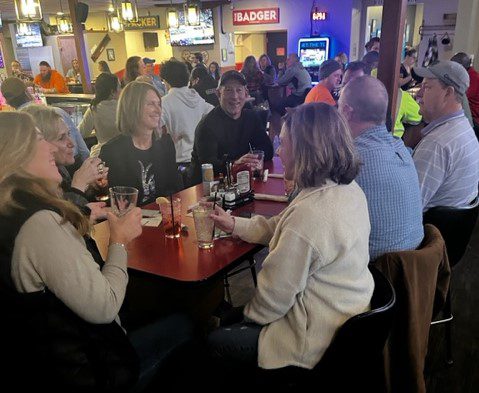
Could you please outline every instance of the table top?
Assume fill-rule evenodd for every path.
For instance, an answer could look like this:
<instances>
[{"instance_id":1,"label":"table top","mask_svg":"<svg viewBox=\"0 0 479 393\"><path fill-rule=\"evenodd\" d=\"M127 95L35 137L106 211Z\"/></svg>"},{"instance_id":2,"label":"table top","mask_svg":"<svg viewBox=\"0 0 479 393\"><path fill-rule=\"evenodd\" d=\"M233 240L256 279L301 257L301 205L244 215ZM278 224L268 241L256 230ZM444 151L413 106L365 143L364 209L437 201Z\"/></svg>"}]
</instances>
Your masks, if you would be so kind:
<instances>
[{"instance_id":1,"label":"table top","mask_svg":"<svg viewBox=\"0 0 479 393\"><path fill-rule=\"evenodd\" d=\"M85 102L89 103L95 97L94 94L81 94L68 93L64 94L45 94L46 99L49 104L61 102Z\"/></svg>"},{"instance_id":2,"label":"table top","mask_svg":"<svg viewBox=\"0 0 479 393\"><path fill-rule=\"evenodd\" d=\"M127 246L128 254L128 267L135 270L178 281L187 282L201 282L216 276L233 268L247 257L259 251L263 246L247 243L241 240L230 237L215 240L213 249L207 250L199 249L196 237L196 233L193 218L187 216L187 208L194 204L203 196L202 184L182 191L175 196L181 197L182 211L182 221L188 228L187 233L182 233L179 239L167 239L164 234L163 226L155 227L143 227L143 232L141 236L134 240ZM233 211L233 215L238 215L254 213L269 216L277 215L286 207L286 203L263 201L255 201ZM277 195L284 195L284 183L282 178L269 178L267 182L254 181L253 187L256 192ZM93 235L103 256L106 256L109 237L109 230L107 221L95 226ZM276 156L272 162L265 162L265 169L269 169L270 173L283 173L283 167ZM158 209L157 204L144 206L148 209Z\"/></svg>"}]
</instances>

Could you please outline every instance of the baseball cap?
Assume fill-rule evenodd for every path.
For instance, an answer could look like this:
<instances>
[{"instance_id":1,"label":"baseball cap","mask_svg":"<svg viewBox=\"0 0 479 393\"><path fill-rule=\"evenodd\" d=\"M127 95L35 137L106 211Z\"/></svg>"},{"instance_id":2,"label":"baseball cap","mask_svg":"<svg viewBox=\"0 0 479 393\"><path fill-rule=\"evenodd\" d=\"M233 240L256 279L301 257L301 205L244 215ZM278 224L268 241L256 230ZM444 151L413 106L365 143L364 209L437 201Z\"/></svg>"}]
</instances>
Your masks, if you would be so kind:
<instances>
[{"instance_id":1,"label":"baseball cap","mask_svg":"<svg viewBox=\"0 0 479 393\"><path fill-rule=\"evenodd\" d=\"M16 77L7 77L1 85L1 91L6 100L12 100L23 95L27 89L26 84L20 79Z\"/></svg>"},{"instance_id":2,"label":"baseball cap","mask_svg":"<svg viewBox=\"0 0 479 393\"><path fill-rule=\"evenodd\" d=\"M333 59L328 59L330 60L325 60L321 65L319 69L319 79L321 80L326 78L336 71L341 69L341 65L336 61Z\"/></svg>"},{"instance_id":3,"label":"baseball cap","mask_svg":"<svg viewBox=\"0 0 479 393\"><path fill-rule=\"evenodd\" d=\"M469 75L465 69L461 64L451 61L439 61L432 64L426 68L422 67L414 69L415 73L421 77L426 78L438 79L448 86L454 87L455 91L462 96L465 95L470 83Z\"/></svg>"},{"instance_id":4,"label":"baseball cap","mask_svg":"<svg viewBox=\"0 0 479 393\"><path fill-rule=\"evenodd\" d=\"M149 58L145 57L141 60L143 60L144 64L152 64L156 62L156 60L154 59Z\"/></svg>"},{"instance_id":5,"label":"baseball cap","mask_svg":"<svg viewBox=\"0 0 479 393\"><path fill-rule=\"evenodd\" d=\"M245 76L241 73L235 70L229 70L222 74L221 78L219 82L219 86L224 86L227 82L232 81L236 81L242 85L246 87L247 83Z\"/></svg>"}]
</instances>

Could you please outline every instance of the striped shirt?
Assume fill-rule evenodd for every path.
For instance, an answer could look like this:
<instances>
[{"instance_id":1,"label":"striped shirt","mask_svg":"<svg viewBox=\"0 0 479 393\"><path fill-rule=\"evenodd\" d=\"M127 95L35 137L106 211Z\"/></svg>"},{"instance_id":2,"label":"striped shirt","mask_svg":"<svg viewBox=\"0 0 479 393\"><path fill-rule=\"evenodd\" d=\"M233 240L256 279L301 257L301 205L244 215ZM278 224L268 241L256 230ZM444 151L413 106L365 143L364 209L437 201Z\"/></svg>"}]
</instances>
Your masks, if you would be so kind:
<instances>
[{"instance_id":1,"label":"striped shirt","mask_svg":"<svg viewBox=\"0 0 479 393\"><path fill-rule=\"evenodd\" d=\"M478 195L479 173L479 143L463 111L457 112L437 119L422 130L423 138L413 151L413 158L418 174L422 197L424 212L433 206L465 207Z\"/></svg>"},{"instance_id":2,"label":"striped shirt","mask_svg":"<svg viewBox=\"0 0 479 393\"><path fill-rule=\"evenodd\" d=\"M361 160L362 165L356 180L365 194L367 199L371 228L369 243L370 259L373 260L387 252L394 251L413 250L417 248L423 239L422 208L418 179L411 156L401 139L395 138L388 132L385 126L381 125L365 130L362 134L355 138L355 144Z\"/></svg>"}]
</instances>

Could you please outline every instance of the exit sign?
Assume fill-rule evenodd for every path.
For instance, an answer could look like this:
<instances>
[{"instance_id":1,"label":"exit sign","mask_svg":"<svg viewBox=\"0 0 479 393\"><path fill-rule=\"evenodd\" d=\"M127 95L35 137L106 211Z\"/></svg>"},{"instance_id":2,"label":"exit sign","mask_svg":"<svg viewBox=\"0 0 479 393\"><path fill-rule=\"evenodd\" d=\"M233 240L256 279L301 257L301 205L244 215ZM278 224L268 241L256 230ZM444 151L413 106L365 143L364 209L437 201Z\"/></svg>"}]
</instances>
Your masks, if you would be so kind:
<instances>
[{"instance_id":1,"label":"exit sign","mask_svg":"<svg viewBox=\"0 0 479 393\"><path fill-rule=\"evenodd\" d=\"M311 19L314 21L324 21L327 19L328 13L325 11L315 11L311 13Z\"/></svg>"}]
</instances>

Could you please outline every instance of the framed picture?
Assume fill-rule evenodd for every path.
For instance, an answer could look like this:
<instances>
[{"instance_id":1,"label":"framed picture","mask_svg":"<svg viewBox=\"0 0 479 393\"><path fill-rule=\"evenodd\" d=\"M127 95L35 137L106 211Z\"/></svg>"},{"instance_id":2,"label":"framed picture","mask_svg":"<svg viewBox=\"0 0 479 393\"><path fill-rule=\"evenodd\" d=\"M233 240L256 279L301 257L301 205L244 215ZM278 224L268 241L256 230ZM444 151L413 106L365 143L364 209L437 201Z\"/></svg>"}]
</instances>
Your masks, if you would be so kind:
<instances>
[{"instance_id":1,"label":"framed picture","mask_svg":"<svg viewBox=\"0 0 479 393\"><path fill-rule=\"evenodd\" d=\"M108 48L107 50L106 48L107 56L107 60L110 61L115 61L115 53L113 48Z\"/></svg>"}]
</instances>

